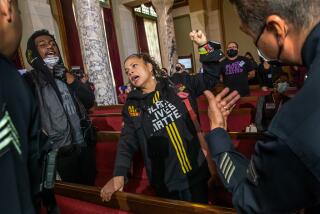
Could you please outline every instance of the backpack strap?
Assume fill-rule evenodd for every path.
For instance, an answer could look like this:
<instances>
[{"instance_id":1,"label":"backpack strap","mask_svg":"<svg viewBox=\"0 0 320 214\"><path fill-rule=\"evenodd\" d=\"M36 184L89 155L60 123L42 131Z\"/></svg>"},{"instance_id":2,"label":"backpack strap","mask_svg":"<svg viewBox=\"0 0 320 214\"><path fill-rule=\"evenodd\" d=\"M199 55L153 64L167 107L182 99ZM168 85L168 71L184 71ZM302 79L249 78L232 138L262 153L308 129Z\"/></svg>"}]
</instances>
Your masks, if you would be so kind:
<instances>
[{"instance_id":1,"label":"backpack strap","mask_svg":"<svg viewBox=\"0 0 320 214\"><path fill-rule=\"evenodd\" d=\"M189 94L185 92L178 92L177 95L181 98L187 109L191 119L197 132L197 136L200 143L200 144L202 151L204 154L207 161L209 170L212 177L217 177L217 170L215 164L212 159L212 157L209 150L208 145L205 139L204 134L202 130L196 114L193 109L189 100L188 97Z\"/></svg>"}]
</instances>

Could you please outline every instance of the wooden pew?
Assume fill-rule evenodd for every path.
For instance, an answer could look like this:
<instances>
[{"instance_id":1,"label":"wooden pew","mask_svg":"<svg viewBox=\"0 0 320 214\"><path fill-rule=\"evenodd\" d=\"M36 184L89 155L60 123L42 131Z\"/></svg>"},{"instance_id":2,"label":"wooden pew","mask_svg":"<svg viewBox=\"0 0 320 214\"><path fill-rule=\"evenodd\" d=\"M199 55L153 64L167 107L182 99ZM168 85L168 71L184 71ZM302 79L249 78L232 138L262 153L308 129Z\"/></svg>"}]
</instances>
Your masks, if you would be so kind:
<instances>
[{"instance_id":1,"label":"wooden pew","mask_svg":"<svg viewBox=\"0 0 320 214\"><path fill-rule=\"evenodd\" d=\"M168 213L173 214L190 214L197 213L220 214L236 214L236 211L233 209L209 205L198 204L181 201L172 200L155 197L122 192L117 192L114 194L109 202L102 202L100 195L100 188L69 183L57 182L55 186L55 191L60 209L66 209L66 207L61 207L61 205L66 206L69 212L76 211L73 213L79 213L78 207L81 203L85 203L87 206L87 213L97 213L96 210L89 210L89 208L98 209L103 213L103 208L112 208L118 210L125 211L130 213L143 214L147 213L158 214ZM74 199L78 206L74 206L74 204L68 203L62 203L63 200ZM96 207L91 205L98 205ZM106 210L105 213L109 213Z\"/></svg>"},{"instance_id":2,"label":"wooden pew","mask_svg":"<svg viewBox=\"0 0 320 214\"><path fill-rule=\"evenodd\" d=\"M112 178L113 170L115 163L117 148L117 147L119 140L120 135L120 131L105 131L103 132L98 132L97 137L96 151L95 155L96 159L96 166L97 172L95 181L95 185L98 186L103 186L108 180Z\"/></svg>"},{"instance_id":3,"label":"wooden pew","mask_svg":"<svg viewBox=\"0 0 320 214\"><path fill-rule=\"evenodd\" d=\"M237 108L256 108L257 103L259 96L248 96L246 97L241 97L239 101L237 102L236 107Z\"/></svg>"},{"instance_id":4,"label":"wooden pew","mask_svg":"<svg viewBox=\"0 0 320 214\"><path fill-rule=\"evenodd\" d=\"M97 133L97 142L104 142L117 141L117 143L120 137L120 133L122 132L118 131L100 131L98 132Z\"/></svg>"},{"instance_id":5,"label":"wooden pew","mask_svg":"<svg viewBox=\"0 0 320 214\"><path fill-rule=\"evenodd\" d=\"M246 126L250 125L253 121L255 112L255 108L238 108L233 110L228 118L228 131L235 131L239 132L244 131ZM106 113L102 114L95 114L90 116L93 124L97 129L99 131L120 131L122 127L123 118L121 113ZM199 118L201 126L204 132L208 132L210 127L209 126L209 121L207 113L207 109L202 109L204 110L199 110Z\"/></svg>"},{"instance_id":6,"label":"wooden pew","mask_svg":"<svg viewBox=\"0 0 320 214\"><path fill-rule=\"evenodd\" d=\"M93 116L96 115L100 115L110 113L121 113L124 105L122 104L116 104L118 105L100 106L96 106L90 109L89 114ZM247 103L252 103L258 99L258 97L256 96L249 96L247 97L241 97L238 103L240 104ZM205 96L203 95L202 95L196 100L201 103L207 104L207 100ZM204 106L207 107L207 106L208 105ZM198 108L201 109L203 108Z\"/></svg>"},{"instance_id":7,"label":"wooden pew","mask_svg":"<svg viewBox=\"0 0 320 214\"><path fill-rule=\"evenodd\" d=\"M228 131L235 132L241 132L245 131L246 126L250 125L254 120L255 114L255 109L251 108L241 108L237 109L234 109L230 114L227 120L228 128L227 126Z\"/></svg>"},{"instance_id":8,"label":"wooden pew","mask_svg":"<svg viewBox=\"0 0 320 214\"><path fill-rule=\"evenodd\" d=\"M116 155L116 151L118 142L120 137L120 131L101 131L97 134L96 155L96 161L97 173L95 183L96 186L101 186L105 184L112 176ZM136 153L133 158L131 176L129 182L125 188L127 191L132 192L150 195L154 195L154 189L150 188L149 181L147 177L147 173L143 163L142 157L140 153Z\"/></svg>"},{"instance_id":9,"label":"wooden pew","mask_svg":"<svg viewBox=\"0 0 320 214\"><path fill-rule=\"evenodd\" d=\"M92 108L91 108L89 113L91 114L95 114L112 113L121 113L122 109L124 105L122 104L117 104L117 105L101 106L96 106Z\"/></svg>"},{"instance_id":10,"label":"wooden pew","mask_svg":"<svg viewBox=\"0 0 320 214\"><path fill-rule=\"evenodd\" d=\"M95 113L97 114L90 115L91 120L93 124L97 129L98 131L102 130L109 131L117 131L121 130L122 126L123 119L122 118L122 114L120 113L103 113L99 114Z\"/></svg>"},{"instance_id":11,"label":"wooden pew","mask_svg":"<svg viewBox=\"0 0 320 214\"><path fill-rule=\"evenodd\" d=\"M228 131L237 132L241 132L245 131L245 127L249 125L253 122L255 115L255 109L253 108L235 108L231 113L228 118ZM207 110L199 110L199 118L202 130L206 133L209 132L210 128L210 124L207 112Z\"/></svg>"},{"instance_id":12,"label":"wooden pew","mask_svg":"<svg viewBox=\"0 0 320 214\"><path fill-rule=\"evenodd\" d=\"M270 94L272 91L272 89L268 89L267 91L261 91L263 90L259 87L255 87L257 86L251 87L250 85L250 95L253 96L264 96ZM299 90L295 87L289 87L285 93L285 95L290 97L294 97L294 96L298 91Z\"/></svg>"},{"instance_id":13,"label":"wooden pew","mask_svg":"<svg viewBox=\"0 0 320 214\"><path fill-rule=\"evenodd\" d=\"M235 109L240 108L256 108L257 101L259 97L260 96L248 96L246 97L241 97L237 103ZM200 111L203 110L207 110L208 106L208 103L206 98L202 94L197 100L198 104L198 108Z\"/></svg>"},{"instance_id":14,"label":"wooden pew","mask_svg":"<svg viewBox=\"0 0 320 214\"><path fill-rule=\"evenodd\" d=\"M250 85L249 88L250 91L258 90L262 90L261 89L260 85Z\"/></svg>"},{"instance_id":15,"label":"wooden pew","mask_svg":"<svg viewBox=\"0 0 320 214\"><path fill-rule=\"evenodd\" d=\"M104 141L104 143L108 143L109 140L113 140L112 141L121 139L120 138L120 131L101 131L97 132L97 138L98 142ZM234 139L257 139L257 140L265 138L263 137L265 136L261 133L254 133L236 132L228 132L231 138Z\"/></svg>"}]
</instances>

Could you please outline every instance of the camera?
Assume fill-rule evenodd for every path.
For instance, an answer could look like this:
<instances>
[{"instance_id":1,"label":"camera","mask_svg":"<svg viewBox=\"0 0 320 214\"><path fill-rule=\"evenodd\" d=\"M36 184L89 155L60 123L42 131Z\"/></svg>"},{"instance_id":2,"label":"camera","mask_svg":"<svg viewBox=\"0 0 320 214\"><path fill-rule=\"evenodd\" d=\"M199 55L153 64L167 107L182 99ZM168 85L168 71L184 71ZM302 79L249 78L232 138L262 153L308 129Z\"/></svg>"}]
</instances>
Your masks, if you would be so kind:
<instances>
[{"instance_id":1,"label":"camera","mask_svg":"<svg viewBox=\"0 0 320 214\"><path fill-rule=\"evenodd\" d=\"M84 76L84 70L79 67L81 66L74 66L71 68L71 72L77 79L81 80Z\"/></svg>"},{"instance_id":2,"label":"camera","mask_svg":"<svg viewBox=\"0 0 320 214\"><path fill-rule=\"evenodd\" d=\"M216 41L208 41L209 46L213 48L215 50L221 50L221 43L220 43Z\"/></svg>"}]
</instances>

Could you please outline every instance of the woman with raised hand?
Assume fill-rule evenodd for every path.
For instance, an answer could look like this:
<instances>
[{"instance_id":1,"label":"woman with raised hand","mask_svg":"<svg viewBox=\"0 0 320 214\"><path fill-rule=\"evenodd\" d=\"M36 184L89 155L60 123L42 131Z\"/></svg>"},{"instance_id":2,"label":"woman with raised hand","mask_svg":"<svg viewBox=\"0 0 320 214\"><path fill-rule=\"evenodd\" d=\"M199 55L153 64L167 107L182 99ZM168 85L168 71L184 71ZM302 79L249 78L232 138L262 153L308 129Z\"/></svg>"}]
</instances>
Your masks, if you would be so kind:
<instances>
[{"instance_id":1,"label":"woman with raised hand","mask_svg":"<svg viewBox=\"0 0 320 214\"><path fill-rule=\"evenodd\" d=\"M204 203L208 203L208 180L210 176L206 159L201 149L196 130L190 117L187 109L182 99L188 99L193 109L197 112L196 98L202 94L205 90L213 88L219 80L218 62L222 56L221 52L208 44L206 37L201 31L192 31L189 37L198 45L204 65L204 73L192 75L177 73L167 78L163 78L162 71L152 58L146 54L131 54L125 61L124 65L127 76L134 89L129 93L122 112L124 123L118 147L114 171L114 176L101 190L101 198L107 202L115 191L122 190L127 180L127 175L130 168L133 155L137 150L141 150L151 186L155 189L157 196L173 199ZM217 57L210 57L210 61L206 62L206 55L213 55Z\"/></svg>"}]
</instances>

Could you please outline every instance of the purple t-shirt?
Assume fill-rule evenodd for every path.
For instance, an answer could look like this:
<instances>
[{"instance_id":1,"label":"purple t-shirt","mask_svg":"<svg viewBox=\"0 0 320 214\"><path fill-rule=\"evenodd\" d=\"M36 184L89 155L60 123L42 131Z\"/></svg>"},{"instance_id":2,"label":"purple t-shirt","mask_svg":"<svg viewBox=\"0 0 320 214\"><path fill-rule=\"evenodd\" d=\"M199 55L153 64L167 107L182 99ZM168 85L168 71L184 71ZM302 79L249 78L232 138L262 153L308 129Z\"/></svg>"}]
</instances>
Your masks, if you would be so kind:
<instances>
[{"instance_id":1,"label":"purple t-shirt","mask_svg":"<svg viewBox=\"0 0 320 214\"><path fill-rule=\"evenodd\" d=\"M249 90L248 77L248 73L254 69L252 62L247 58L242 56L238 56L235 60L230 60L226 58L226 59L222 61L220 65L221 65L220 69L221 73L223 76L223 81L224 85L228 87L232 90L237 90L240 94L242 96L247 96L250 94Z\"/></svg>"}]
</instances>

